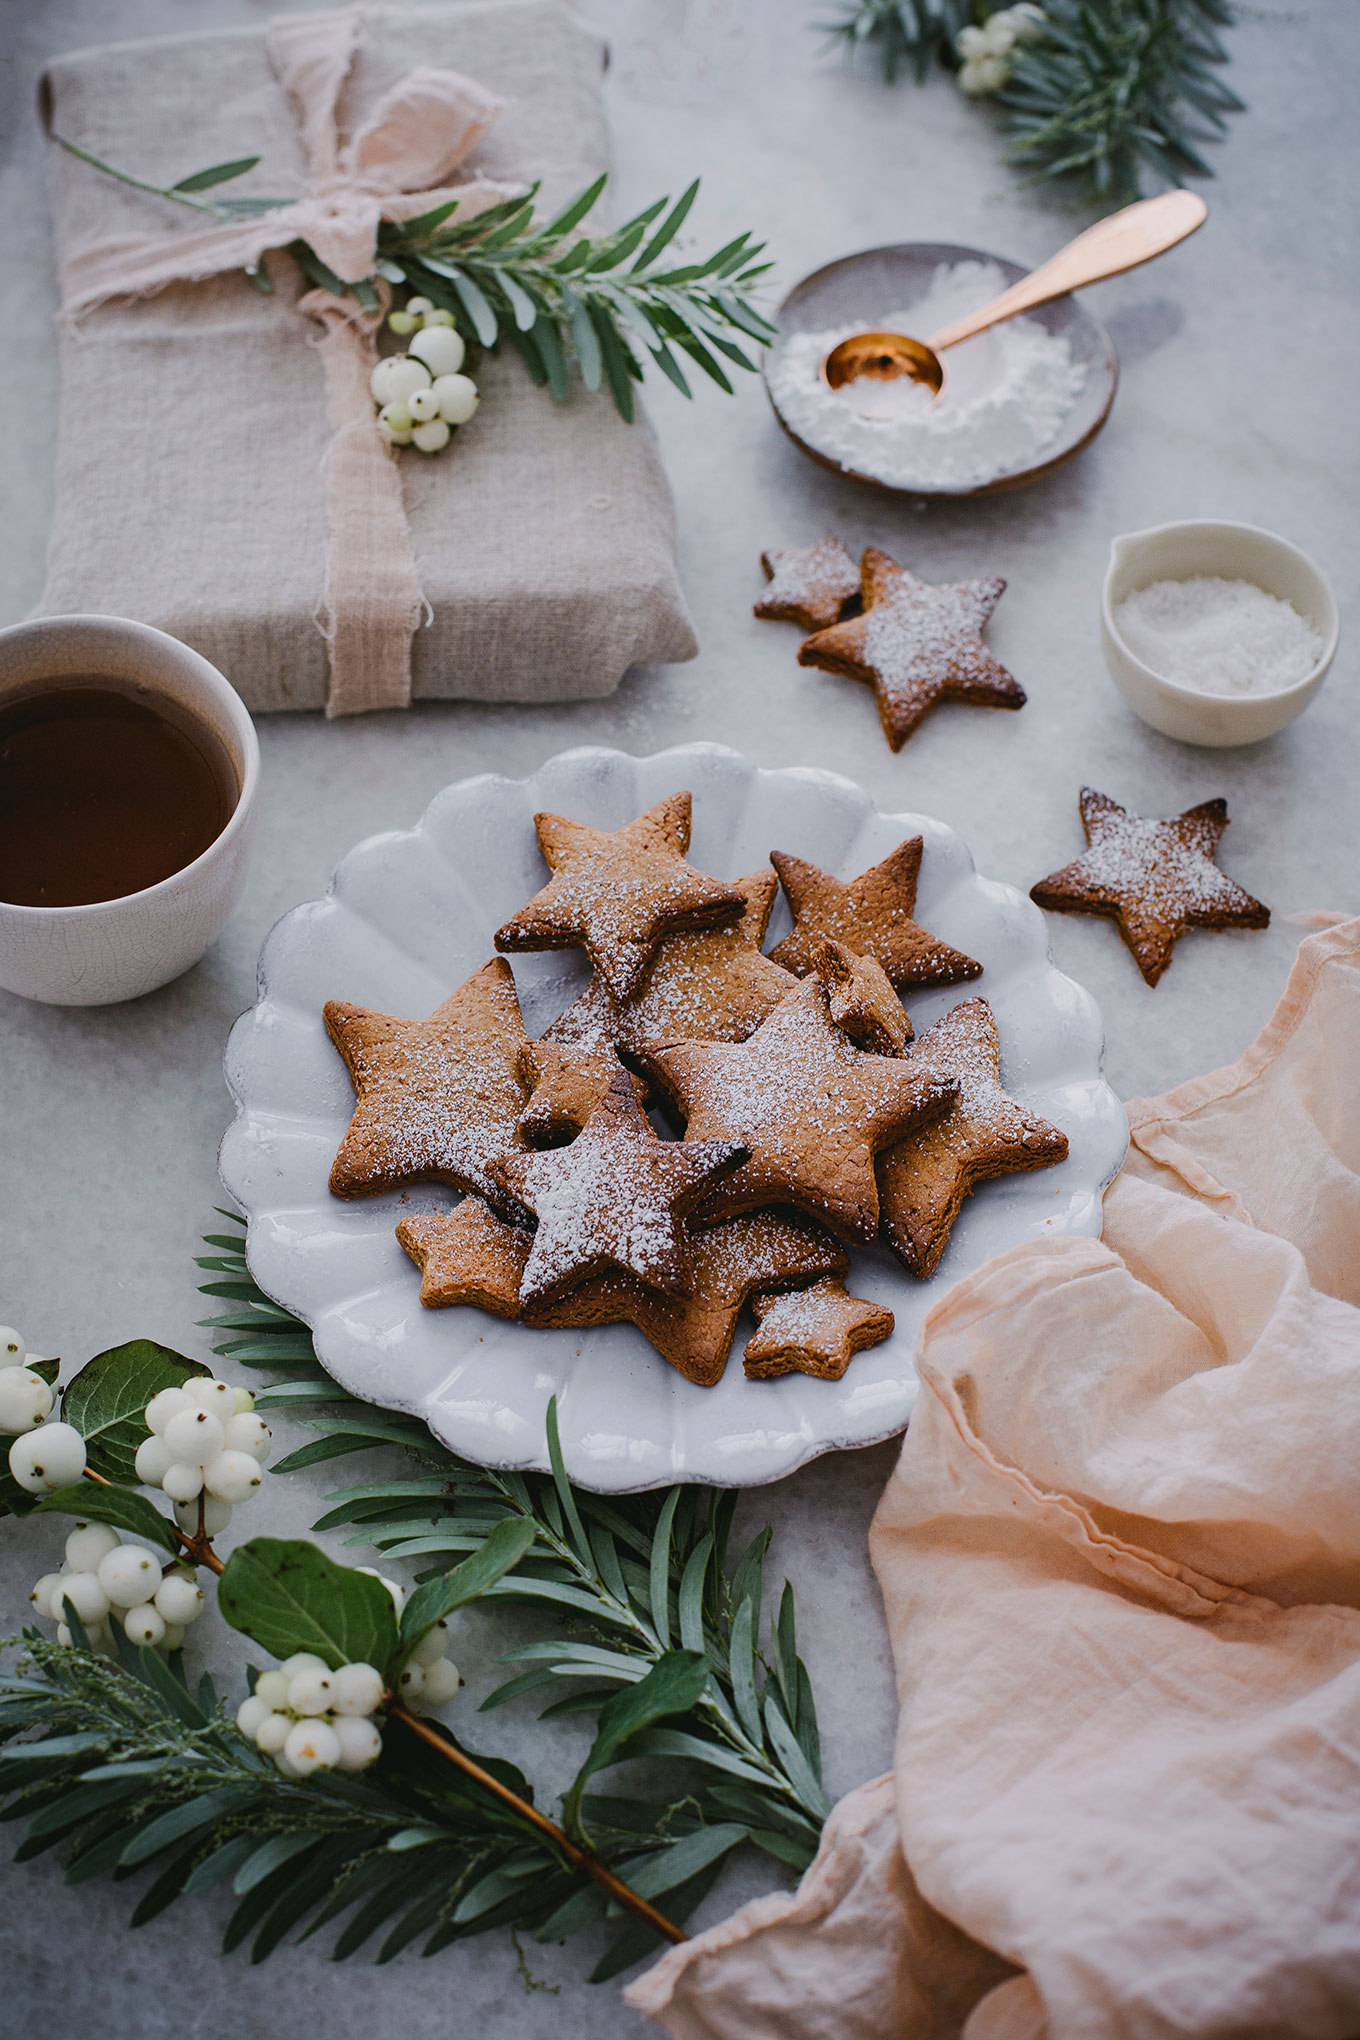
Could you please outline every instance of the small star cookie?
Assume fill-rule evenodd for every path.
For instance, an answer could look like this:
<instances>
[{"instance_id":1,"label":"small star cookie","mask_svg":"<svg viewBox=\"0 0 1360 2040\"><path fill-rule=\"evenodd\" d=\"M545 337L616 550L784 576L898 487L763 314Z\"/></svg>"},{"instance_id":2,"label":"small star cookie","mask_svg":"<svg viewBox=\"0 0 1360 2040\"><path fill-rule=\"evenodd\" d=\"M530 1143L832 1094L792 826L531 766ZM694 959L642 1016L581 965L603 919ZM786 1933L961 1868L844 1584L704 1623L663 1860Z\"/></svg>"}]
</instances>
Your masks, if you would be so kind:
<instances>
[{"instance_id":1,"label":"small star cookie","mask_svg":"<svg viewBox=\"0 0 1360 2040\"><path fill-rule=\"evenodd\" d=\"M488 1161L523 1143L517 1129L528 1091L519 1074L519 1058L526 1042L513 975L507 962L493 958L424 1021L412 1021L333 1000L324 1007L325 1024L350 1073L357 1095L356 1108L330 1174L331 1192L343 1198L371 1194L419 1179L441 1181L505 1205L504 1193L486 1172Z\"/></svg>"},{"instance_id":2,"label":"small star cookie","mask_svg":"<svg viewBox=\"0 0 1360 2040\"><path fill-rule=\"evenodd\" d=\"M543 813L534 817L539 843L553 878L494 937L498 951L517 952L583 946L611 992L622 999L637 989L660 938L677 929L728 923L739 917L747 903L736 889L697 870L685 861L691 830L691 795L680 791L614 832L603 831L558 815Z\"/></svg>"},{"instance_id":3,"label":"small star cookie","mask_svg":"<svg viewBox=\"0 0 1360 2040\"><path fill-rule=\"evenodd\" d=\"M937 585L922 581L872 546L863 555L861 574L863 614L811 635L799 649L799 663L864 681L874 687L885 734L892 748L898 751L930 709L945 698L1015 709L1023 707L1027 696L1012 676L983 645L981 633L1007 584L1000 577Z\"/></svg>"},{"instance_id":4,"label":"small star cookie","mask_svg":"<svg viewBox=\"0 0 1360 2040\"><path fill-rule=\"evenodd\" d=\"M795 982L789 971L760 952L776 890L773 872L758 872L732 882L745 903L740 919L728 927L683 932L664 937L639 988L625 999L616 998L599 975L545 1032L544 1041L581 1051L617 1047L638 1054L649 1040L687 1038L745 1040Z\"/></svg>"},{"instance_id":5,"label":"small star cookie","mask_svg":"<svg viewBox=\"0 0 1360 2040\"><path fill-rule=\"evenodd\" d=\"M1172 818L1162 820L1133 816L1105 795L1084 787L1078 801L1089 848L1083 856L1031 887L1031 899L1049 910L1102 914L1114 918L1148 985L1155 985L1169 963L1175 942L1187 928L1266 927L1270 910L1226 877L1214 862L1217 844L1228 823L1226 800L1215 798Z\"/></svg>"},{"instance_id":6,"label":"small star cookie","mask_svg":"<svg viewBox=\"0 0 1360 2040\"><path fill-rule=\"evenodd\" d=\"M805 548L773 548L762 554L761 563L770 584L752 612L757 618L793 622L812 633L837 623L847 603L859 593L860 577L854 562L836 535L828 531L815 545Z\"/></svg>"},{"instance_id":7,"label":"small star cookie","mask_svg":"<svg viewBox=\"0 0 1360 2040\"><path fill-rule=\"evenodd\" d=\"M521 1133L536 1146L558 1145L573 1138L584 1126L594 1108L622 1067L612 1047L597 1049L565 1049L545 1040L528 1042L521 1054L520 1072L532 1089L519 1123ZM640 1102L645 1104L645 1089L637 1078L631 1079Z\"/></svg>"},{"instance_id":8,"label":"small star cookie","mask_svg":"<svg viewBox=\"0 0 1360 2040\"><path fill-rule=\"evenodd\" d=\"M832 1275L790 1294L754 1296L752 1307L759 1329L745 1347L744 1369L748 1378L771 1378L797 1372L829 1380L840 1380L854 1354L883 1341L891 1334L895 1322L892 1310L849 1295L842 1280Z\"/></svg>"},{"instance_id":9,"label":"small star cookie","mask_svg":"<svg viewBox=\"0 0 1360 2040\"><path fill-rule=\"evenodd\" d=\"M913 918L924 839L918 835L904 840L885 860L846 883L805 860L777 851L770 856L794 918L794 929L772 950L771 959L799 976L807 974L820 941L830 936L855 954L876 957L895 987L944 985L978 977L983 966L927 932Z\"/></svg>"},{"instance_id":10,"label":"small star cookie","mask_svg":"<svg viewBox=\"0 0 1360 2040\"><path fill-rule=\"evenodd\" d=\"M677 1042L652 1044L645 1063L687 1118L685 1144L726 1138L742 1143L750 1155L708 1194L700 1217L706 1222L772 1202L792 1203L856 1240L874 1240L879 1208L872 1161L877 1150L942 1112L957 1094L957 1084L912 1061L869 1054L855 1047L830 1018L827 989L817 977L801 980L746 1043Z\"/></svg>"},{"instance_id":11,"label":"small star cookie","mask_svg":"<svg viewBox=\"0 0 1360 2040\"><path fill-rule=\"evenodd\" d=\"M526 1321L537 1327L580 1328L620 1321L632 1322L674 1368L697 1386L712 1387L722 1376L742 1306L753 1291L849 1269L845 1251L809 1221L784 1211L767 1209L705 1229L690 1229L695 1281L692 1296L675 1299L617 1272L597 1276L558 1300L526 1308Z\"/></svg>"},{"instance_id":12,"label":"small star cookie","mask_svg":"<svg viewBox=\"0 0 1360 2040\"><path fill-rule=\"evenodd\" d=\"M608 1269L619 1269L671 1294L687 1296L694 1290L694 1269L684 1219L719 1176L745 1160L746 1147L732 1139L662 1142L639 1106L630 1075L621 1068L571 1145L530 1155L508 1154L493 1166L494 1177L537 1216L537 1230L520 1285L522 1306L543 1302Z\"/></svg>"},{"instance_id":13,"label":"small star cookie","mask_svg":"<svg viewBox=\"0 0 1360 2040\"><path fill-rule=\"evenodd\" d=\"M527 1230L502 1221L479 1196L469 1195L452 1212L423 1214L403 1221L396 1228L397 1241L422 1271L420 1303L427 1308L470 1304L512 1321L520 1316L520 1280L534 1240Z\"/></svg>"},{"instance_id":14,"label":"small star cookie","mask_svg":"<svg viewBox=\"0 0 1360 2040\"><path fill-rule=\"evenodd\" d=\"M827 938L813 954L810 975L816 975L826 987L830 1017L858 1046L882 1056L900 1056L913 1033L911 1022L881 965L872 956L856 955L841 944Z\"/></svg>"},{"instance_id":15,"label":"small star cookie","mask_svg":"<svg viewBox=\"0 0 1360 2040\"><path fill-rule=\"evenodd\" d=\"M1067 1157L1067 1136L1010 1097L1002 1087L999 1036L988 1001L978 996L954 1008L916 1041L905 1061L957 1085L956 1102L931 1125L880 1155L877 1169L885 1236L910 1273L925 1280L938 1264L963 1201L977 1182L1002 1174L1048 1166Z\"/></svg>"}]
</instances>

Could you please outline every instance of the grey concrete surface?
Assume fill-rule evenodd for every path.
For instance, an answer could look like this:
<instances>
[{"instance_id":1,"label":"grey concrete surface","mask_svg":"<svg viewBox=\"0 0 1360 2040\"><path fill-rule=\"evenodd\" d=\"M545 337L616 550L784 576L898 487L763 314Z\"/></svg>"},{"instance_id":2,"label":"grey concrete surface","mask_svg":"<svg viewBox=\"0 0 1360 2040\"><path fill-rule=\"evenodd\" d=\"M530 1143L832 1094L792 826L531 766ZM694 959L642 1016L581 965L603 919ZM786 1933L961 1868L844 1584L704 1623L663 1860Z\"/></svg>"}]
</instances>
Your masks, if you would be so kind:
<instances>
[{"instance_id":1,"label":"grey concrete surface","mask_svg":"<svg viewBox=\"0 0 1360 2040\"><path fill-rule=\"evenodd\" d=\"M252 997L254 956L275 917L323 888L336 858L366 833L407 823L448 779L489 769L522 775L560 747L599 740L641 753L692 737L726 740L768 764L821 763L861 780L879 801L934 812L965 833L983 871L1025 887L1077 851L1076 788L1087 780L1142 812L1168 813L1220 792L1232 806L1224 867L1276 910L1268 933L1187 937L1163 985L1148 992L1110 927L1095 920L1054 920L1057 961L1091 988L1107 1016L1110 1076L1121 1095L1149 1094L1237 1055L1270 1014L1301 933L1288 916L1314 907L1360 910L1352 593L1356 577L1352 70L1358 37L1354 0L1307 0L1287 13L1252 11L1234 33L1232 82L1251 106L1213 157L1209 227L1169 258L1090 294L1118 340L1125 377L1109 428L1080 461L1031 491L943 509L864 494L805 463L776 430L759 386L685 405L664 384L650 396L677 496L684 579L703 650L691 666L633 674L608 702L547 710L451 706L328 726L314 717L265 721L262 836L245 902L208 958L177 985L125 1009L46 1011L0 997L0 1316L73 1361L138 1332L204 1354L190 1257L217 1195L214 1150L228 1113L219 1060L228 1025ZM1083 222L1046 194L1023 191L1000 164L990 118L943 83L889 89L821 54L817 0L586 0L613 43L610 95L621 208L705 176L695 232L712 245L748 224L768 233L781 285L854 248L910 238L961 242L1034 263ZM134 1937L123 1931L129 1887L65 1889L47 1858L4 1873L2 2033L39 2030L55 2040L159 2040L231 2029L245 2040L358 2040L376 2030L491 2040L642 2031L614 1990L581 1983L586 1940L530 1957L550 1992L526 1991L501 1937L388 1969L329 1967L316 1941L255 1971L214 1952L222 1905L179 1908ZM1284 735L1257 749L1211 754L1150 733L1113 693L1099 658L1096 603L1111 535L1187 514L1246 519L1281 531L1319 559L1348 609L1337 667L1314 707ZM855 548L874 540L930 578L1000 572L1010 581L990 638L1031 694L1021 716L943 708L896 758L883 745L869 691L795 666L796 633L750 619L764 545L807 542L830 524ZM266 20L265 0L7 0L0 43L5 155L0 184L7 353L0 474L0 622L16 621L38 597L51 487L54 295L32 90L45 55L93 41ZM746 1502L746 1519L776 1525L773 1577L792 1576L825 1722L829 1783L837 1793L886 1766L893 1730L892 1679L864 1535L894 1449L830 1458ZM4 1525L0 1629L18 1626L28 1585L60 1548L55 1527ZM565 1730L545 1745L528 1710L476 1721L473 1737L533 1760L549 1791L562 1785L576 1746ZM270 1486L249 1527L303 1529L326 1482L302 1477ZM460 1647L475 1698L494 1681L495 1625L470 1617ZM708 1920L772 1880L760 1863L732 1870L703 1909Z\"/></svg>"}]
</instances>

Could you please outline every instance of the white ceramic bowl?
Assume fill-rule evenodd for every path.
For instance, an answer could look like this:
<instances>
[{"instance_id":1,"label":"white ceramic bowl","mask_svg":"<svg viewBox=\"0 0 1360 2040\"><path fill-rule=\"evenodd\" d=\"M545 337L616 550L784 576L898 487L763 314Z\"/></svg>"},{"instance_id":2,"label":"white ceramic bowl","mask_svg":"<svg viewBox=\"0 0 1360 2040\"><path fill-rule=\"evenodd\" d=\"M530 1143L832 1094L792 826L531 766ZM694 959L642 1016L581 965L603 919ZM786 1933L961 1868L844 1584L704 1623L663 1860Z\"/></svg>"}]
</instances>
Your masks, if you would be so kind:
<instances>
[{"instance_id":1,"label":"white ceramic bowl","mask_svg":"<svg viewBox=\"0 0 1360 2040\"><path fill-rule=\"evenodd\" d=\"M36 620L0 631L0 703L43 679L95 674L133 680L185 709L211 729L226 748L238 780L239 798L226 827L196 860L153 887L106 901L66 907L34 907L0 901L0 988L46 1003L79 1006L131 1000L173 980L200 958L238 902L253 840L260 768L257 738L250 716L229 682L202 656L155 628L126 619L77 615Z\"/></svg>"},{"instance_id":2,"label":"white ceramic bowl","mask_svg":"<svg viewBox=\"0 0 1360 2040\"><path fill-rule=\"evenodd\" d=\"M1292 544L1258 527L1234 522L1193 520L1162 525L1115 538L1102 596L1101 623L1103 652L1114 684L1141 719L1165 735L1200 746L1225 747L1254 743L1277 733L1303 711L1320 687L1334 657L1340 628L1337 606L1328 583L1314 563ZM1161 677L1135 656L1119 635L1113 612L1129 595L1160 580L1186 580L1202 576L1249 581L1269 595L1288 602L1319 632L1324 649L1312 671L1303 679L1272 694L1233 697L1201 693Z\"/></svg>"}]
</instances>

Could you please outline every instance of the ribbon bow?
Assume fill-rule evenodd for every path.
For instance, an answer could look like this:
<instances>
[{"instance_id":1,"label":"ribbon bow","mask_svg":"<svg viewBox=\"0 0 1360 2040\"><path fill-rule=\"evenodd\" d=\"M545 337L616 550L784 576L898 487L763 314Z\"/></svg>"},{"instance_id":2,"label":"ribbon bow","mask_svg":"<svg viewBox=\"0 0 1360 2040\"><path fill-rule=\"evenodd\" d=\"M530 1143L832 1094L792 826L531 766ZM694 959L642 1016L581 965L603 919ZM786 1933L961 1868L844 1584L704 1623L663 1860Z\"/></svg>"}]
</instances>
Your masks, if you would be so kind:
<instances>
[{"instance_id":1,"label":"ribbon bow","mask_svg":"<svg viewBox=\"0 0 1360 2040\"><path fill-rule=\"evenodd\" d=\"M302 239L342 281L359 282L373 273L381 220L403 220L456 197L462 217L471 217L507 196L504 187L483 180L441 185L484 137L504 103L465 75L426 67L414 69L386 94L348 143L340 140L336 106L362 35L362 9L277 18L266 30L269 60L292 105L308 167L304 196L266 213L199 229L109 240L79 251L63 265L62 314L69 323L112 296L145 296L175 281L194 281L256 265L264 252ZM303 294L295 309L318 322L332 439L322 463L328 526L326 588L321 625L330 647L329 716L410 704L410 640L425 608L394 455L375 428L369 386L386 296L369 312L352 299L318 289Z\"/></svg>"}]
</instances>

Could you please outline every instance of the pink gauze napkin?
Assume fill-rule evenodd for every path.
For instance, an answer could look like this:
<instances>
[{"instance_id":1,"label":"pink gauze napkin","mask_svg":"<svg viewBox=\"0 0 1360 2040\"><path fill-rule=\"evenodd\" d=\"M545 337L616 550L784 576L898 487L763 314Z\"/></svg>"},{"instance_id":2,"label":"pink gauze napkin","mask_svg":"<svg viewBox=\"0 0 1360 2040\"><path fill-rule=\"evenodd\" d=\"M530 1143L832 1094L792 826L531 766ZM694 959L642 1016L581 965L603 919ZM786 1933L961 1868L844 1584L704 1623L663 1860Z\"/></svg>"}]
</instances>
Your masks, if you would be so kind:
<instances>
[{"instance_id":1,"label":"pink gauze napkin","mask_svg":"<svg viewBox=\"0 0 1360 2040\"><path fill-rule=\"evenodd\" d=\"M897 1662L901 1710L894 1772L842 1800L798 1892L765 1897L665 1956L627 1994L680 2040L988 2040L1353 2039L1360 2030L1360 919L1305 940L1274 1019L1237 1064L1130 1107L1132 1154L1106 1198L1104 1238L1025 1243L953 1287L925 1323L918 1360L923 1390L870 1539Z\"/></svg>"}]
</instances>

